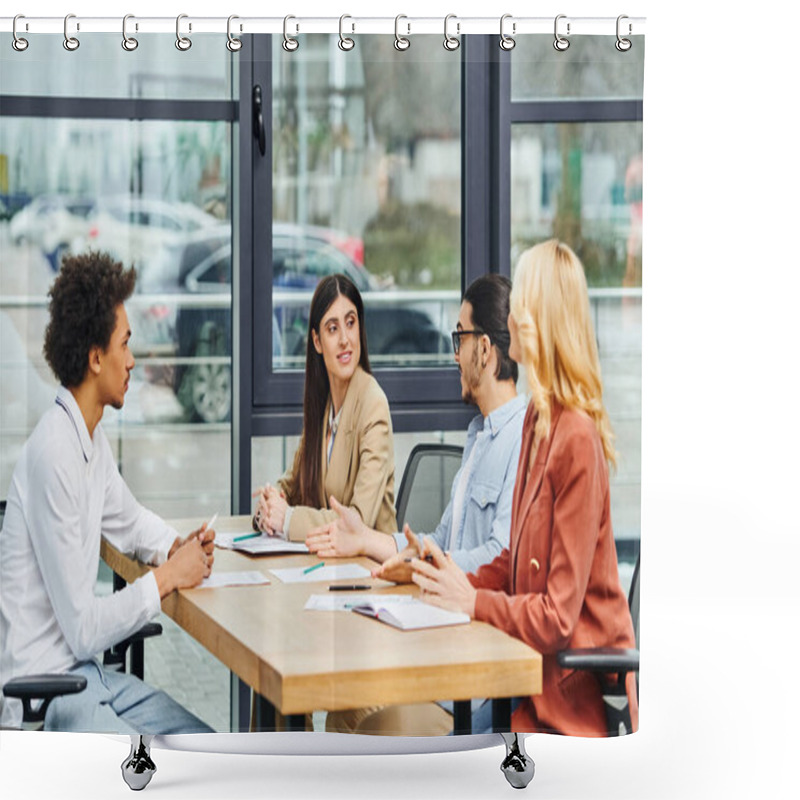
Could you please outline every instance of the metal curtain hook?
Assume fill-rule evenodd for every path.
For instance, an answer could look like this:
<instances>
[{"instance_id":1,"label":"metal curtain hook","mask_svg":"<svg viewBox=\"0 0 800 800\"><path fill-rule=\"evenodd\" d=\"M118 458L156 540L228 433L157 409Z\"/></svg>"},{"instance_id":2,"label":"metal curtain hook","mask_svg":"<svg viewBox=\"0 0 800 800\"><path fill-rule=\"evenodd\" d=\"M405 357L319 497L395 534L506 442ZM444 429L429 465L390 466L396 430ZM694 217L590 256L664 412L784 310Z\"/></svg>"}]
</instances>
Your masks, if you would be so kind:
<instances>
[{"instance_id":1,"label":"metal curtain hook","mask_svg":"<svg viewBox=\"0 0 800 800\"><path fill-rule=\"evenodd\" d=\"M510 51L515 47L516 43L515 39L511 36L506 35L504 32L505 19L512 19L512 14L505 14L501 17L500 24L500 40L499 44L500 48L506 51ZM512 33L516 33L515 23L512 22Z\"/></svg>"},{"instance_id":2,"label":"metal curtain hook","mask_svg":"<svg viewBox=\"0 0 800 800\"><path fill-rule=\"evenodd\" d=\"M19 36L17 32L17 21L25 18L24 15L19 14L13 17L12 30L13 37L12 46L17 52L23 52L29 45L28 40Z\"/></svg>"},{"instance_id":3,"label":"metal curtain hook","mask_svg":"<svg viewBox=\"0 0 800 800\"><path fill-rule=\"evenodd\" d=\"M284 19L283 30L283 34L284 40L282 44L284 50L288 52L293 52L297 50L299 46L299 41L288 34L288 21L296 19L297 18L291 15L287 15ZM300 30L296 25L296 31Z\"/></svg>"},{"instance_id":4,"label":"metal curtain hook","mask_svg":"<svg viewBox=\"0 0 800 800\"><path fill-rule=\"evenodd\" d=\"M554 35L555 37L553 45L556 50L560 52L566 51L569 47L570 43L568 39L560 35L558 29L559 20L568 18L564 14L560 14L555 17L554 28ZM570 24L568 21L567 26L567 34L570 34Z\"/></svg>"},{"instance_id":5,"label":"metal curtain hook","mask_svg":"<svg viewBox=\"0 0 800 800\"><path fill-rule=\"evenodd\" d=\"M80 43L78 39L69 35L68 28L68 23L71 18L75 18L76 14L66 14L64 21L64 38L63 47L70 52L77 50L80 45ZM79 25L76 25L76 29L79 30Z\"/></svg>"},{"instance_id":6,"label":"metal curtain hook","mask_svg":"<svg viewBox=\"0 0 800 800\"><path fill-rule=\"evenodd\" d=\"M355 45L355 41L349 37L345 37L343 33L343 24L345 19L352 19L351 15L345 14L340 17L339 24L339 39L338 46L343 51L349 51L353 49ZM355 29L354 23L351 23L352 27L352 33Z\"/></svg>"},{"instance_id":7,"label":"metal curtain hook","mask_svg":"<svg viewBox=\"0 0 800 800\"><path fill-rule=\"evenodd\" d=\"M615 44L616 49L621 52L626 52L631 49L632 43L630 39L621 37L621 21L629 19L627 15L621 15L617 18L616 27L616 36L617 40ZM628 23L628 34L630 35L632 31L632 27L630 23Z\"/></svg>"},{"instance_id":8,"label":"metal curtain hook","mask_svg":"<svg viewBox=\"0 0 800 800\"><path fill-rule=\"evenodd\" d=\"M228 17L227 24L227 40L226 47L231 52L237 52L241 49L243 44L241 39L233 36L232 33L231 24L234 19L239 19L238 15L232 15Z\"/></svg>"},{"instance_id":9,"label":"metal curtain hook","mask_svg":"<svg viewBox=\"0 0 800 800\"><path fill-rule=\"evenodd\" d=\"M134 19L134 15L130 14L126 14L123 18L122 27L122 40L121 45L123 49L129 52L135 51L139 44L137 39L127 35L127 21L130 19ZM136 29L138 30L138 25L136 25Z\"/></svg>"},{"instance_id":10,"label":"metal curtain hook","mask_svg":"<svg viewBox=\"0 0 800 800\"><path fill-rule=\"evenodd\" d=\"M181 35L180 28L180 23L182 19L188 18L188 14L179 14L176 19L176 38L175 47L181 51L186 51L191 48L192 42L190 38ZM191 33L191 22L189 25L189 30Z\"/></svg>"},{"instance_id":11,"label":"metal curtain hook","mask_svg":"<svg viewBox=\"0 0 800 800\"><path fill-rule=\"evenodd\" d=\"M444 24L444 38L443 45L445 49L451 52L457 50L460 46L460 40L455 36L451 36L448 32L448 24L450 19L457 19L456 14L449 14L445 17ZM460 23L457 22L456 29L457 34L460 34Z\"/></svg>"},{"instance_id":12,"label":"metal curtain hook","mask_svg":"<svg viewBox=\"0 0 800 800\"><path fill-rule=\"evenodd\" d=\"M397 51L406 51L410 46L410 41L408 38L400 36L399 31L399 21L402 19L407 19L406 15L401 14L396 17L395 22L395 39L394 46ZM408 34L410 34L410 24L407 23L408 30Z\"/></svg>"}]
</instances>

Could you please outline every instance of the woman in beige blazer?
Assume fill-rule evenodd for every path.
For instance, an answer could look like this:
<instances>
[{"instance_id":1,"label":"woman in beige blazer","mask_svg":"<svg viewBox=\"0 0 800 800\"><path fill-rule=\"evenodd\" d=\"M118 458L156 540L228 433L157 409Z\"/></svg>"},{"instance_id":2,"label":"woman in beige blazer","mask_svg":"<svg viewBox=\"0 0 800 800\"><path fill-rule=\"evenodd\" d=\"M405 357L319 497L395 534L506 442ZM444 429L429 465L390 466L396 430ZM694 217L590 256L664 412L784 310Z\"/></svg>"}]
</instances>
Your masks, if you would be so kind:
<instances>
[{"instance_id":1,"label":"woman in beige blazer","mask_svg":"<svg viewBox=\"0 0 800 800\"><path fill-rule=\"evenodd\" d=\"M363 301L355 285L345 276L337 274L325 278L318 284L311 303L307 349L303 434L292 465L274 488L268 484L263 488L253 520L255 529L303 542L310 531L339 517L330 508L330 498L356 510L368 527L390 534L397 530L394 500L394 459L391 418L386 396L370 371L364 322Z\"/></svg>"}]
</instances>

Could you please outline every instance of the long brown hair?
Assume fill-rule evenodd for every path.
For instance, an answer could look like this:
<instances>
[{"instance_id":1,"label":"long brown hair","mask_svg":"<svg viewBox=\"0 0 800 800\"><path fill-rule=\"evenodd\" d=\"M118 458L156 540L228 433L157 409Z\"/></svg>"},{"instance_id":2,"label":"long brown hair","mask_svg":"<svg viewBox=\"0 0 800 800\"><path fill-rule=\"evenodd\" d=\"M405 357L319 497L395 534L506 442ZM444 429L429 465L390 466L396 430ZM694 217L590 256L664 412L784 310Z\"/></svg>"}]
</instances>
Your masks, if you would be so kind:
<instances>
[{"instance_id":1,"label":"long brown hair","mask_svg":"<svg viewBox=\"0 0 800 800\"><path fill-rule=\"evenodd\" d=\"M292 472L293 479L288 491L287 502L291 505L303 505L316 507L323 501L321 484L322 468L321 458L325 408L330 391L329 379L322 354L317 352L313 343L312 330L319 336L322 319L329 308L341 294L353 303L357 310L360 344L360 366L366 373L371 373L368 354L363 302L360 293L351 280L341 273L323 278L317 286L311 302L308 327L303 417L303 429Z\"/></svg>"}]
</instances>

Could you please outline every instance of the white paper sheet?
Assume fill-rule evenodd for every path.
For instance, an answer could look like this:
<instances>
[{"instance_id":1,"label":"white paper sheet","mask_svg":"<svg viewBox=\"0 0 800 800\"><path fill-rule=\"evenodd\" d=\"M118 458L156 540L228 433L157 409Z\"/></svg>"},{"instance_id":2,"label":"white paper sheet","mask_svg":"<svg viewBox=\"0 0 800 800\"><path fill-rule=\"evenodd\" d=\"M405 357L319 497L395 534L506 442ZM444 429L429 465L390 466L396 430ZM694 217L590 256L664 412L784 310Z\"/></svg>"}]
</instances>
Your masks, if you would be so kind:
<instances>
[{"instance_id":1,"label":"white paper sheet","mask_svg":"<svg viewBox=\"0 0 800 800\"><path fill-rule=\"evenodd\" d=\"M304 568L295 568L273 569L269 571L284 583L309 582L330 582L342 579L354 579L370 577L370 572L357 564L345 564L341 565L320 567L306 573Z\"/></svg>"},{"instance_id":2,"label":"white paper sheet","mask_svg":"<svg viewBox=\"0 0 800 800\"><path fill-rule=\"evenodd\" d=\"M335 592L327 595L315 594L310 596L304 608L306 610L337 611L349 611L353 606L365 603L379 603L384 602L401 603L413 601L413 597L408 595L367 594L362 592L352 593L339 593Z\"/></svg>"},{"instance_id":3,"label":"white paper sheet","mask_svg":"<svg viewBox=\"0 0 800 800\"><path fill-rule=\"evenodd\" d=\"M248 535L246 532L225 532L217 530L215 536L215 546L224 549L229 549L233 548L235 538ZM251 539L245 540L241 543L248 541L258 541L261 537L254 537Z\"/></svg>"},{"instance_id":4,"label":"white paper sheet","mask_svg":"<svg viewBox=\"0 0 800 800\"><path fill-rule=\"evenodd\" d=\"M269 584L270 580L262 573L257 571L241 571L239 572L225 572L213 573L207 578L202 581L197 588L220 588L230 586L255 585Z\"/></svg>"},{"instance_id":5,"label":"white paper sheet","mask_svg":"<svg viewBox=\"0 0 800 800\"><path fill-rule=\"evenodd\" d=\"M223 549L232 549L254 555L274 555L294 553L309 553L308 548L304 543L287 541L279 537L275 537L264 534L252 537L247 534L226 532L216 534L215 545ZM249 537L242 540L242 536Z\"/></svg>"}]
</instances>

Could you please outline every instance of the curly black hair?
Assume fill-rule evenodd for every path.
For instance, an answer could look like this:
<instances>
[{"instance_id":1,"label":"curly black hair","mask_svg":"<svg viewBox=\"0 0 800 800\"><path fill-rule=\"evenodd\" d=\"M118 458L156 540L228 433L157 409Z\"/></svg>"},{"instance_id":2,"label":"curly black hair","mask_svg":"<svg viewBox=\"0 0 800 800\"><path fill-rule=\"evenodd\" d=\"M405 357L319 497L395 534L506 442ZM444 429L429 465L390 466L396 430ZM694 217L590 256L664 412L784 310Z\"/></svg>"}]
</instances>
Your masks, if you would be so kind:
<instances>
[{"instance_id":1,"label":"curly black hair","mask_svg":"<svg viewBox=\"0 0 800 800\"><path fill-rule=\"evenodd\" d=\"M70 388L80 385L86 375L90 350L98 346L105 350L109 345L116 322L116 309L133 294L136 278L135 268L126 269L105 252L90 252L64 258L59 272L49 292L49 320L45 334L43 353L60 384Z\"/></svg>"}]
</instances>

